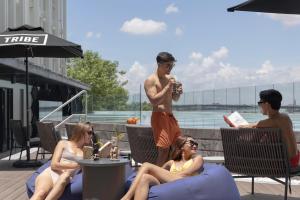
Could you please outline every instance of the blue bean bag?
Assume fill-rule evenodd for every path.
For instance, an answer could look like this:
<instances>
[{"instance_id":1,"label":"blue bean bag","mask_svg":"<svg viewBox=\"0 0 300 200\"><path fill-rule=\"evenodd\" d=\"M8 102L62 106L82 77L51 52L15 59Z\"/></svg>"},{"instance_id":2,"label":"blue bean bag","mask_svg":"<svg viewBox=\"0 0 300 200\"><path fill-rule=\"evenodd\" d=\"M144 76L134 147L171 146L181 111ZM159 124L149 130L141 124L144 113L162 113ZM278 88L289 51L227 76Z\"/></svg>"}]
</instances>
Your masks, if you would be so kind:
<instances>
[{"instance_id":1,"label":"blue bean bag","mask_svg":"<svg viewBox=\"0 0 300 200\"><path fill-rule=\"evenodd\" d=\"M149 192L148 199L151 200L181 200L185 199L190 200L240 200L240 195L235 183L229 171L225 167L221 165L212 164L204 164L204 168L202 172L198 175L181 179L176 181L162 184L151 187ZM135 177L136 173L134 173L130 176L129 176L126 182L126 191L130 186Z\"/></svg>"},{"instance_id":2,"label":"blue bean bag","mask_svg":"<svg viewBox=\"0 0 300 200\"><path fill-rule=\"evenodd\" d=\"M63 194L60 199L61 200L81 200L82 198L82 175L81 170L79 173L75 174L70 183L70 184L67 185ZM26 184L28 197L30 198L33 194L35 189L35 180L38 175L48 167L50 166L51 162L52 161L49 161L43 165L33 173L33 175L27 180Z\"/></svg>"}]
</instances>

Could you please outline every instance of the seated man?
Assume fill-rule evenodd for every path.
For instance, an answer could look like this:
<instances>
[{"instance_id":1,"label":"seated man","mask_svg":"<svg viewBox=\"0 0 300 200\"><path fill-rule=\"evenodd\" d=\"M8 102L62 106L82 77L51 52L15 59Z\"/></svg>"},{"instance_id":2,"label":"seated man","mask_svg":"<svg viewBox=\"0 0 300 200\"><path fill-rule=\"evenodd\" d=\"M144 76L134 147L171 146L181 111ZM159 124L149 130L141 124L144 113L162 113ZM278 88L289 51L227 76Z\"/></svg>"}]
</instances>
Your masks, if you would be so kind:
<instances>
[{"instance_id":1,"label":"seated man","mask_svg":"<svg viewBox=\"0 0 300 200\"><path fill-rule=\"evenodd\" d=\"M283 136L283 140L284 140L287 146L288 154L290 161L291 167L295 167L298 166L300 155L299 150L298 152L295 136L293 131L293 127L292 122L288 115L278 112L281 106L282 96L279 91L272 89L268 89L270 90L265 90L260 92L259 97L260 95L260 100L258 103L260 110L263 115L268 115L267 119L259 121L260 122L240 127L261 128L280 128L282 132Z\"/></svg>"}]
</instances>

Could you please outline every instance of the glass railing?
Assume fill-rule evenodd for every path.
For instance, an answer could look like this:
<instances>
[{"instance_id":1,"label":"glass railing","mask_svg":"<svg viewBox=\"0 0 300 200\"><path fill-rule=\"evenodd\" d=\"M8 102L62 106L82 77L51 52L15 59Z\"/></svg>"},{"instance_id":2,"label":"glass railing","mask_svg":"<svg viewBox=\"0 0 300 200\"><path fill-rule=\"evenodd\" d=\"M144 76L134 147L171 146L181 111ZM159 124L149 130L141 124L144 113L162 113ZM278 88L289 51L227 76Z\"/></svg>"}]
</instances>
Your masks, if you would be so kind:
<instances>
[{"instance_id":1,"label":"glass railing","mask_svg":"<svg viewBox=\"0 0 300 200\"><path fill-rule=\"evenodd\" d=\"M300 83L298 82L290 83L266 85L219 89L198 91L188 91L190 88L184 88L186 92L183 93L178 101L173 103L173 111L181 127L217 128L227 126L223 120L223 115L228 114L236 110L240 112L248 122L253 122L265 118L260 112L256 102L259 100L259 92L266 89L275 89L281 91L283 98L281 111L289 114L296 130L300 130ZM99 96L89 96L88 111L89 109L88 119L89 121L100 122L109 122L126 123L126 119L132 116L140 118L140 122L143 124L150 124L151 114L151 106L144 91L142 89L142 93L132 94L128 96L127 100L122 97L110 97L103 98Z\"/></svg>"}]
</instances>

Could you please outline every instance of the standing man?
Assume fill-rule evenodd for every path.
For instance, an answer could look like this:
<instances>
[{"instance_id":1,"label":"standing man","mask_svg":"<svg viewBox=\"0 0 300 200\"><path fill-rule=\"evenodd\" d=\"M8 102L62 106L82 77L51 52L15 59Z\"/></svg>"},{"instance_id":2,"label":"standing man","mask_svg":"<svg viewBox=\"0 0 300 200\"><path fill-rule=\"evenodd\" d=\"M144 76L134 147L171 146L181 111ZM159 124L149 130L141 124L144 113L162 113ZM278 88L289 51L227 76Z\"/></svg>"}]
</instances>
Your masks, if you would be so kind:
<instances>
[{"instance_id":1,"label":"standing man","mask_svg":"<svg viewBox=\"0 0 300 200\"><path fill-rule=\"evenodd\" d=\"M151 124L153 131L154 138L156 145L158 148L158 156L156 164L161 167L168 159L169 154L171 145L175 143L176 139L182 134L179 127L177 121L172 113L172 100L177 101L182 93L182 88L181 84L177 86L175 80L170 74L171 71L175 64L176 60L170 53L166 52L160 52L156 58L157 64L157 68L156 72L150 75L145 81L144 86L146 94L149 100L153 107L153 110L151 118ZM174 91L174 87L176 87Z\"/></svg>"}]
</instances>

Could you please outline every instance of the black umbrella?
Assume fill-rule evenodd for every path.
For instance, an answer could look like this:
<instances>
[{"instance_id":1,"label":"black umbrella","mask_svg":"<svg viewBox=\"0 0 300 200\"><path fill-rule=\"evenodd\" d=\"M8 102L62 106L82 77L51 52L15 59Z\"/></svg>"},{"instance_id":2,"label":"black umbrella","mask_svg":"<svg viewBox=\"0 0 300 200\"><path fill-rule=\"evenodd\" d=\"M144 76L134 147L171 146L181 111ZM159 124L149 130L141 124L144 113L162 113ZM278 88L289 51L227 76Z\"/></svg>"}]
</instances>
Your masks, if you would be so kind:
<instances>
[{"instance_id":1,"label":"black umbrella","mask_svg":"<svg viewBox=\"0 0 300 200\"><path fill-rule=\"evenodd\" d=\"M238 11L247 11L260 12L273 13L292 14L300 14L300 0L248 0L248 1L227 9L227 11L231 12Z\"/></svg>"},{"instance_id":2,"label":"black umbrella","mask_svg":"<svg viewBox=\"0 0 300 200\"><path fill-rule=\"evenodd\" d=\"M28 87L29 83L28 64L28 57L45 57L62 58L79 57L83 57L81 46L50 34L44 32L43 28L39 27L32 27L28 25L24 25L16 28L8 28L8 30L0 34L0 58L14 58L23 57L25 58L26 74L26 120L27 124L26 135L27 141L29 134L29 112L30 108L28 102ZM27 154L27 161L30 161L30 151L29 153L30 146L28 141L27 146L26 150Z\"/></svg>"}]
</instances>

